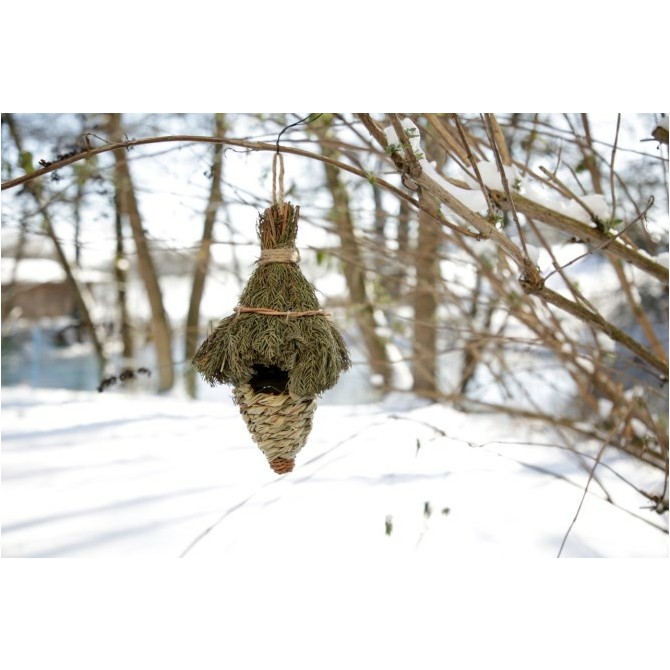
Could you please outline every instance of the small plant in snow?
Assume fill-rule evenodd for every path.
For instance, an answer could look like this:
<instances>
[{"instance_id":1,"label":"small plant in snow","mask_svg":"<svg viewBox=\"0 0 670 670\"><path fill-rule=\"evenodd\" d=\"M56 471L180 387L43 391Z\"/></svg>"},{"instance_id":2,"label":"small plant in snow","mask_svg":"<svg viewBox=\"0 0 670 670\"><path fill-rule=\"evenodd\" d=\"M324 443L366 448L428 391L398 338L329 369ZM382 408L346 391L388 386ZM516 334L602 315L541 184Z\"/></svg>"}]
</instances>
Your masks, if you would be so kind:
<instances>
[{"instance_id":1,"label":"small plant in snow","mask_svg":"<svg viewBox=\"0 0 670 670\"><path fill-rule=\"evenodd\" d=\"M385 519L385 534L389 537L392 533L393 529L393 520L391 515L387 515Z\"/></svg>"}]
</instances>

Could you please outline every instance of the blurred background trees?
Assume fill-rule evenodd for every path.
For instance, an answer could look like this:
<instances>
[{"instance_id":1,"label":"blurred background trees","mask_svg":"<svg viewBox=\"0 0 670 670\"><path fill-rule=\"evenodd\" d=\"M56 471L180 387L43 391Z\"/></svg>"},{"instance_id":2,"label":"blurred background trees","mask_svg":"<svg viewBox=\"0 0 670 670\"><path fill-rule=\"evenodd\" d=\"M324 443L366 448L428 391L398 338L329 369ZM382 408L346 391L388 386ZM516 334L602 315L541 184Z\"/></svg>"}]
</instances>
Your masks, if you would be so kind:
<instances>
[{"instance_id":1,"label":"blurred background trees","mask_svg":"<svg viewBox=\"0 0 670 670\"><path fill-rule=\"evenodd\" d=\"M301 206L300 246L303 269L346 334L354 355L355 368L326 399L332 402L365 402L396 391L451 404L473 414L500 411L545 423L550 433L572 449L592 438L628 452L667 471L668 168L667 117L651 114L593 116L586 114L314 114L280 136L286 163L286 197ZM95 388L103 376L142 365L151 368L153 390L205 397L211 392L194 378L188 362L211 323L230 313L258 254L255 233L256 216L270 201L272 147L281 131L305 114L123 114L14 115L2 117L3 252L3 382ZM108 143L171 135L239 139L238 144L189 141L128 146L90 155ZM10 181L65 157L79 160L33 180L12 186Z\"/></svg>"}]
</instances>

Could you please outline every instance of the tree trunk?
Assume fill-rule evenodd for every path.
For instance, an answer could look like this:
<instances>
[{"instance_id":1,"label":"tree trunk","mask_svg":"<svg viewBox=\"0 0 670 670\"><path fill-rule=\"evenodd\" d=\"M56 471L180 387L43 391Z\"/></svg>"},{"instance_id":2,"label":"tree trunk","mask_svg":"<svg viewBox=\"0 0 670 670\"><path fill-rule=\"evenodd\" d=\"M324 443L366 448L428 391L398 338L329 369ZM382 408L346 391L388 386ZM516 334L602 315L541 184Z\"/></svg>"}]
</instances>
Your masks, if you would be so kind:
<instances>
[{"instance_id":1,"label":"tree trunk","mask_svg":"<svg viewBox=\"0 0 670 670\"><path fill-rule=\"evenodd\" d=\"M114 266L117 300L120 322L120 331L123 349L123 358L128 361L132 359L134 355L134 346L129 314L127 306L127 275L128 263L125 253L123 237L122 214L118 194L115 194L114 199L116 212L115 213L116 251Z\"/></svg>"},{"instance_id":2,"label":"tree trunk","mask_svg":"<svg viewBox=\"0 0 670 670\"><path fill-rule=\"evenodd\" d=\"M27 227L27 220L22 216L20 223L19 236L14 254L14 263L11 277L9 283L2 288L2 311L1 313L3 324L13 309L15 297L19 265L23 257L25 247Z\"/></svg>"},{"instance_id":3,"label":"tree trunk","mask_svg":"<svg viewBox=\"0 0 670 670\"><path fill-rule=\"evenodd\" d=\"M597 164L595 153L593 149L593 144L588 116L586 113L581 113L580 116L586 140L577 142L583 156L583 167L588 170L591 177L594 192L600 194L604 193L601 179L600 170Z\"/></svg>"},{"instance_id":4,"label":"tree trunk","mask_svg":"<svg viewBox=\"0 0 670 670\"><path fill-rule=\"evenodd\" d=\"M386 282L388 292L391 299L396 301L400 299L403 293L407 280L407 269L411 262L410 257L410 248L409 233L411 213L409 204L404 200L400 200L399 209L397 216L397 233L396 238L397 246L397 250L393 261L391 273Z\"/></svg>"},{"instance_id":5,"label":"tree trunk","mask_svg":"<svg viewBox=\"0 0 670 670\"><path fill-rule=\"evenodd\" d=\"M194 368L188 364L192 359L198 347L199 331L200 307L210 260L210 250L217 213L222 201L221 183L222 169L223 145L218 143L214 147L213 163L211 173L212 184L206 209L202 238L197 255L185 331L185 358L187 362L186 377L186 384L188 395L195 398L197 376ZM226 129L224 114L218 113L215 116L215 137L224 136Z\"/></svg>"},{"instance_id":6,"label":"tree trunk","mask_svg":"<svg viewBox=\"0 0 670 670\"><path fill-rule=\"evenodd\" d=\"M440 278L437 253L441 240L441 232L439 224L422 209L432 212L437 211L438 201L426 191L422 191L419 197L422 208L419 214L418 243L415 256L416 284L414 295L413 390L416 394L436 400L438 391L437 374L437 344L436 315L438 302L437 289Z\"/></svg>"},{"instance_id":7,"label":"tree trunk","mask_svg":"<svg viewBox=\"0 0 670 670\"><path fill-rule=\"evenodd\" d=\"M76 307L79 313L80 319L90 337L94 347L98 361L100 375L102 375L106 364L106 360L103 347L91 318L89 308L83 292L73 273L58 236L57 237L49 211L48 204L43 198L41 184L36 181L27 183L26 188L35 200L42 215L44 227L47 234L52 241L59 262L66 276L67 283L74 296ZM4 116L16 145L19 155L23 154L23 148L20 133L10 113Z\"/></svg>"},{"instance_id":8,"label":"tree trunk","mask_svg":"<svg viewBox=\"0 0 670 670\"><path fill-rule=\"evenodd\" d=\"M470 309L465 315L470 325L472 332L462 345L463 359L461 370L461 376L458 386L458 393L463 396L467 395L468 389L476 375L477 369L481 362L490 340L487 336L490 334L493 315L497 307L498 301L495 297L488 300L483 308L482 289L484 279L478 271L476 278L476 284L472 293ZM477 328L476 323L481 320L481 325ZM484 310L483 316L479 313Z\"/></svg>"},{"instance_id":9,"label":"tree trunk","mask_svg":"<svg viewBox=\"0 0 670 670\"><path fill-rule=\"evenodd\" d=\"M76 184L76 190L73 204L74 224L74 240L75 266L80 269L81 265L81 206L84 193L84 182L77 177Z\"/></svg>"},{"instance_id":10,"label":"tree trunk","mask_svg":"<svg viewBox=\"0 0 670 670\"><path fill-rule=\"evenodd\" d=\"M113 151L115 162L115 184L122 215L128 218L132 231L137 253L138 270L146 290L152 314L152 333L156 351L158 374L158 391L163 392L171 389L174 382L173 360L171 348L171 331L165 310L154 264L148 247L129 167L125 149L117 149ZM121 114L109 114L109 136L114 141L122 139Z\"/></svg>"},{"instance_id":11,"label":"tree trunk","mask_svg":"<svg viewBox=\"0 0 670 670\"><path fill-rule=\"evenodd\" d=\"M349 198L345 185L341 180L337 168L328 164L324 164L328 186L333 200L332 219L340 239L343 270L354 310L354 315L362 335L372 373L381 376L383 387L390 388L392 384L392 369L384 343L377 333L373 306L368 297L365 284L365 273L363 257L359 243L356 238L349 203ZM321 142L321 150L324 156L335 158L337 152Z\"/></svg>"}]
</instances>

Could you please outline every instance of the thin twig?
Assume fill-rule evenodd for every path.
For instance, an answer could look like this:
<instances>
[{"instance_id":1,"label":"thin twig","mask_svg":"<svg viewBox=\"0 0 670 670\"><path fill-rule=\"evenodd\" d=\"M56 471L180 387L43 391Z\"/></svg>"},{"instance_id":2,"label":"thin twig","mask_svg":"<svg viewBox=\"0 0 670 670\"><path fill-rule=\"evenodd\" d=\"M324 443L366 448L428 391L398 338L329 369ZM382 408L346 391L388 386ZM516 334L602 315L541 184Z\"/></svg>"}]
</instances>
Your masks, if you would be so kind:
<instances>
[{"instance_id":1,"label":"thin twig","mask_svg":"<svg viewBox=\"0 0 670 670\"><path fill-rule=\"evenodd\" d=\"M614 144L612 150L610 165L610 186L612 202L612 211L610 219L611 221L615 221L616 205L616 194L614 184L614 176L615 178L614 167L615 157L617 149L621 120L621 114L617 113L617 121Z\"/></svg>"},{"instance_id":2,"label":"thin twig","mask_svg":"<svg viewBox=\"0 0 670 670\"><path fill-rule=\"evenodd\" d=\"M491 114L484 114L482 118L494 155L504 191L512 206L511 207L512 216L515 223L525 258L523 267L527 278L536 284L541 281L539 273L536 267L529 257L524 236L521 227L517 212L512 197L511 191L498 146L497 146L490 119Z\"/></svg>"},{"instance_id":3,"label":"thin twig","mask_svg":"<svg viewBox=\"0 0 670 670\"><path fill-rule=\"evenodd\" d=\"M486 117L490 126L491 135L493 142L500 152L501 161L504 166L511 166L512 162L507 143L495 115L487 112Z\"/></svg>"},{"instance_id":4,"label":"thin twig","mask_svg":"<svg viewBox=\"0 0 670 670\"><path fill-rule=\"evenodd\" d=\"M583 494L573 519L564 536L556 558L560 558L569 535L577 520L587 495L590 484L594 477L595 471L605 450L608 446L611 438L618 429L618 426L626 420L630 415L631 411L630 406L625 416L621 418L610 432L599 450L589 474L587 482L584 488Z\"/></svg>"},{"instance_id":5,"label":"thin twig","mask_svg":"<svg viewBox=\"0 0 670 670\"><path fill-rule=\"evenodd\" d=\"M640 495L653 502L658 497L646 492L622 475L610 465L604 462L599 462L601 454L595 456L584 452L577 451L574 447L552 442L515 441L493 440L481 443L466 440L462 438L450 436L442 429L433 423L413 417L391 414L386 418L417 424L431 429L440 437L455 442L460 442L472 448L479 449L487 449L493 445L542 447L558 449L593 461L594 467L599 465L630 487ZM536 466L498 452L493 452L527 467L540 470L545 473L558 477L575 486L581 486L568 478L546 469L541 469ZM616 504L610 497L607 502L624 511L630 512ZM652 526L667 534L668 530L651 523ZM613 433L606 438L606 446L613 444L607 441L613 437ZM594 435L587 435L588 438L601 439ZM637 518L647 522L649 521L633 514Z\"/></svg>"},{"instance_id":6,"label":"thin twig","mask_svg":"<svg viewBox=\"0 0 670 670\"><path fill-rule=\"evenodd\" d=\"M617 239L621 233L615 236L610 236L597 229L566 215L542 205L515 192L512 196L516 209L527 217L531 217L565 233L573 236L586 244L599 245L598 249L623 259L667 284L669 280L669 273L668 269L647 256L640 253L626 244L618 243ZM506 195L501 192L493 192L492 196L498 205L506 209L511 207Z\"/></svg>"},{"instance_id":7,"label":"thin twig","mask_svg":"<svg viewBox=\"0 0 670 670\"><path fill-rule=\"evenodd\" d=\"M213 523L208 526L193 539L182 552L179 557L183 558L214 529L232 514L243 507L264 489L271 485L286 481L282 476L275 477L258 488L251 494L236 504L229 508ZM349 441L357 437L365 431L383 424L387 419L382 419L371 423L341 440L325 450L321 453L305 462L303 465L308 466L320 460L334 451ZM294 479L295 483L308 479L311 474L298 479Z\"/></svg>"},{"instance_id":8,"label":"thin twig","mask_svg":"<svg viewBox=\"0 0 670 670\"><path fill-rule=\"evenodd\" d=\"M417 159L412 150L409 138L403 125L402 124L398 114L390 113L388 116L392 126L395 131L400 143L400 148L402 148L405 155L406 162L410 165L416 163Z\"/></svg>"},{"instance_id":9,"label":"thin twig","mask_svg":"<svg viewBox=\"0 0 670 670\"><path fill-rule=\"evenodd\" d=\"M622 289L629 306L656 356L667 363L667 357L664 348L658 338L641 304L635 299L631 285L627 277L622 262L618 259L610 259L619 280Z\"/></svg>"},{"instance_id":10,"label":"thin twig","mask_svg":"<svg viewBox=\"0 0 670 670\"><path fill-rule=\"evenodd\" d=\"M467 156L463 148L458 143L436 114L425 114L428 121L437 133L439 143L456 162L460 168L467 172ZM454 119L458 120L455 114Z\"/></svg>"},{"instance_id":11,"label":"thin twig","mask_svg":"<svg viewBox=\"0 0 670 670\"><path fill-rule=\"evenodd\" d=\"M84 152L2 183L2 190L10 189L29 182L44 175L95 155L118 149L153 144L174 142L222 144L231 146L244 148L253 151L267 151L276 152L276 144L237 139L203 136L181 135L172 135L137 139L111 143ZM329 157L295 147L287 146L282 146L281 151L286 154L291 154L319 161L333 166L367 180L374 185L383 188L398 197L408 202L417 209L423 211L422 207L418 201L406 192L383 179L364 170ZM467 237L477 237L473 233L450 222L443 218L435 217L435 212L425 211L442 224Z\"/></svg>"},{"instance_id":12,"label":"thin twig","mask_svg":"<svg viewBox=\"0 0 670 670\"><path fill-rule=\"evenodd\" d=\"M595 161L596 155L593 146L593 140L591 135L589 119L587 113L581 113L582 126L584 129L584 135L586 142L586 149L584 143L576 131L568 115L564 115L570 128L573 133L583 157L583 165L587 170L591 176L594 191L599 194L603 193L599 171Z\"/></svg>"},{"instance_id":13,"label":"thin twig","mask_svg":"<svg viewBox=\"0 0 670 670\"><path fill-rule=\"evenodd\" d=\"M484 183L482 178L476 161L473 155L470 147L459 119L456 114L454 118L459 135L471 166L475 174L476 179L485 198L487 203L488 213L488 217L492 222L494 219L494 209L489 192Z\"/></svg>"},{"instance_id":14,"label":"thin twig","mask_svg":"<svg viewBox=\"0 0 670 670\"><path fill-rule=\"evenodd\" d=\"M575 201L586 211L593 222L597 224L598 219L592 209L586 204L554 174L547 170L544 166L540 166L540 170L553 182L557 185L562 193L567 197Z\"/></svg>"},{"instance_id":15,"label":"thin twig","mask_svg":"<svg viewBox=\"0 0 670 670\"><path fill-rule=\"evenodd\" d=\"M162 143L179 142L221 144L244 148L254 151L267 151L276 152L276 145L271 143L229 138L189 135L169 135L113 142L85 151L60 161L55 162L47 166L2 183L2 190L10 189L77 162L99 154L124 148ZM316 160L329 164L361 177L368 179L370 175L359 169L337 160L295 147L287 146L281 146L282 152ZM380 178L375 177L374 182L418 207L416 200L398 188Z\"/></svg>"},{"instance_id":16,"label":"thin twig","mask_svg":"<svg viewBox=\"0 0 670 670\"><path fill-rule=\"evenodd\" d=\"M575 316L583 322L595 326L613 340L620 343L641 359L666 376L668 375L668 365L645 347L621 330L605 320L599 313L595 313L580 304L571 301L560 294L544 286L538 287L531 285L525 285L526 292L539 296L544 300Z\"/></svg>"},{"instance_id":17,"label":"thin twig","mask_svg":"<svg viewBox=\"0 0 670 670\"><path fill-rule=\"evenodd\" d=\"M527 220L533 231L548 253L551 259L554 270L548 276L544 278L545 283L554 272L558 272L568 289L572 294L577 302L583 303L586 307L594 312L598 312L595 306L587 299L579 288L570 279L564 271L564 268L559 264L552 247L548 242L543 234L531 219Z\"/></svg>"},{"instance_id":18,"label":"thin twig","mask_svg":"<svg viewBox=\"0 0 670 670\"><path fill-rule=\"evenodd\" d=\"M644 218L654 202L653 196L651 195L644 211L640 213L637 217L616 234L610 238L598 245L588 249L586 252L572 259L572 260L557 268L544 278L545 280L552 276L555 272L559 272L579 261L587 257L597 251L603 250L614 242L618 238L624 235L624 233L639 221L639 220Z\"/></svg>"}]
</instances>

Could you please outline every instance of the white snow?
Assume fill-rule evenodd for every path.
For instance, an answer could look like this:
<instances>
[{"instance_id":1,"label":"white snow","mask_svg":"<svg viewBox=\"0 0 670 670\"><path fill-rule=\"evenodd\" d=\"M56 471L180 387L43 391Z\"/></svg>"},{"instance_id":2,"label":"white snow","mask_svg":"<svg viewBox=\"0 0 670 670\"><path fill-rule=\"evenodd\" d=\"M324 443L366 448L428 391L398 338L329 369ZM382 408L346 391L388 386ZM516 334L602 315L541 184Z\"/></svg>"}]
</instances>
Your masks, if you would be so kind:
<instances>
[{"instance_id":1,"label":"white snow","mask_svg":"<svg viewBox=\"0 0 670 670\"><path fill-rule=\"evenodd\" d=\"M500 173L495 162L487 161L479 161L477 165L482 181L487 188L502 191L504 189ZM514 166L502 166L510 188L514 186L519 177L517 170Z\"/></svg>"},{"instance_id":2,"label":"white snow","mask_svg":"<svg viewBox=\"0 0 670 670\"><path fill-rule=\"evenodd\" d=\"M540 182L536 182L525 178L522 183L521 192L528 199L557 212L587 224L593 224L591 217L581 204L575 200L568 200L555 191L548 188ZM600 219L607 220L611 217L610 208L604 195L600 194L588 194L580 196L580 200Z\"/></svg>"},{"instance_id":3,"label":"white snow","mask_svg":"<svg viewBox=\"0 0 670 670\"><path fill-rule=\"evenodd\" d=\"M534 245L526 243L525 248L530 259L535 265L539 265L540 253L540 248Z\"/></svg>"},{"instance_id":4,"label":"white snow","mask_svg":"<svg viewBox=\"0 0 670 670\"><path fill-rule=\"evenodd\" d=\"M606 200L603 194L589 194L580 197L581 202L585 205L600 219L606 220L610 218L610 211ZM580 203L575 200L569 200L565 206L564 213L570 217L585 223L591 223L591 218L589 214Z\"/></svg>"},{"instance_id":5,"label":"white snow","mask_svg":"<svg viewBox=\"0 0 670 670\"><path fill-rule=\"evenodd\" d=\"M10 282L16 273L15 279L20 283L27 283L31 284L55 282L60 282L65 280L65 273L60 264L55 260L43 258L27 258L20 261L17 267L15 259L11 258L3 258L1 264L2 280L2 284L6 284Z\"/></svg>"},{"instance_id":6,"label":"white snow","mask_svg":"<svg viewBox=\"0 0 670 670\"><path fill-rule=\"evenodd\" d=\"M438 173L435 162L428 161L422 148L419 129L410 119L403 119L401 123L408 136L410 146L424 173L445 190L473 211L485 210L487 206L485 197L479 188L465 189L453 185ZM390 126L383 130L389 145L396 147L400 146L400 141L394 128Z\"/></svg>"},{"instance_id":7,"label":"white snow","mask_svg":"<svg viewBox=\"0 0 670 670\"><path fill-rule=\"evenodd\" d=\"M595 367L594 362L590 359L583 356L575 356L575 362L578 363L581 369L585 370L591 374L595 373Z\"/></svg>"},{"instance_id":8,"label":"white snow","mask_svg":"<svg viewBox=\"0 0 670 670\"><path fill-rule=\"evenodd\" d=\"M434 163L427 161L425 158L418 161L425 174L449 193L464 204L465 206L474 211L480 211L485 210L487 206L485 198L481 190L475 189L463 189L452 184L438 173Z\"/></svg>"},{"instance_id":9,"label":"white snow","mask_svg":"<svg viewBox=\"0 0 670 670\"><path fill-rule=\"evenodd\" d=\"M537 246L526 241L522 242L516 230L512 229L512 231L509 235L510 240L521 250L525 249L531 261L537 266L540 264L540 260L542 257L543 263L550 259L545 249Z\"/></svg>"},{"instance_id":10,"label":"white snow","mask_svg":"<svg viewBox=\"0 0 670 670\"><path fill-rule=\"evenodd\" d=\"M598 414L604 419L610 419L613 408L613 402L609 399L603 398L598 399Z\"/></svg>"},{"instance_id":11,"label":"white snow","mask_svg":"<svg viewBox=\"0 0 670 670\"><path fill-rule=\"evenodd\" d=\"M588 477L572 452L556 447L547 432L498 415L464 415L445 405L430 404L399 393L373 405L319 407L312 432L292 474L276 477L249 436L227 389L221 389L220 403L113 393L95 394L13 387L3 389L3 513L2 556L43 557L202 557L241 564L265 556L280 556L283 564L292 566L360 555L381 561L415 558L438 579L449 557L555 557L577 509ZM648 501L602 465L596 473L616 504L609 504L593 481L562 555L566 556L668 556L667 518L642 508ZM647 491L660 477L659 473L610 449L605 451L602 462ZM595 456L598 445L580 444L580 448ZM393 522L390 536L385 531L387 516ZM294 583L292 588L309 589L309 584Z\"/></svg>"},{"instance_id":12,"label":"white snow","mask_svg":"<svg viewBox=\"0 0 670 670\"><path fill-rule=\"evenodd\" d=\"M420 132L417 126L409 119L406 118L401 121L401 125L407 135L411 150L417 158L423 157L424 153L421 144ZM392 126L389 126L383 130L388 143L392 146L399 147L401 144L400 140L395 130Z\"/></svg>"},{"instance_id":13,"label":"white snow","mask_svg":"<svg viewBox=\"0 0 670 670\"><path fill-rule=\"evenodd\" d=\"M537 181L532 181L526 177L523 182L521 192L526 198L550 209L560 211L563 204L563 199L558 195L556 191L550 189L541 182Z\"/></svg>"}]
</instances>

